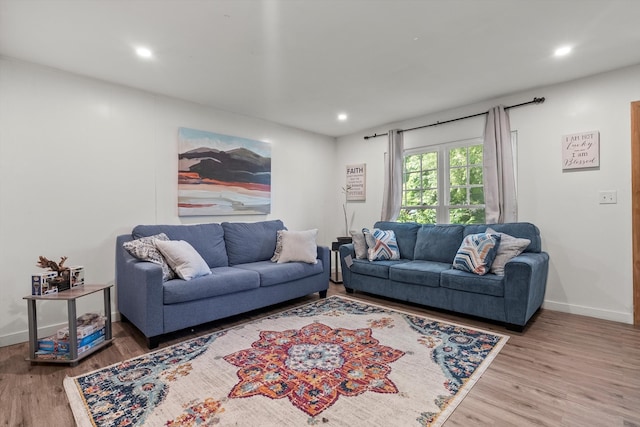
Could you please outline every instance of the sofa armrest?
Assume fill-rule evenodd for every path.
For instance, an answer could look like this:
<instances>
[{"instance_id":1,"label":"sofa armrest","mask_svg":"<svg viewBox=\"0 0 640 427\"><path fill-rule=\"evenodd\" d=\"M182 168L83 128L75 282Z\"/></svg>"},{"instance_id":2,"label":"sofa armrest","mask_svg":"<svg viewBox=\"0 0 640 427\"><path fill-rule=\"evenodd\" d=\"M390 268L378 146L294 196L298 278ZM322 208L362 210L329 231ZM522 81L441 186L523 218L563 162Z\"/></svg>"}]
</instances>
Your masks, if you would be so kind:
<instances>
[{"instance_id":1,"label":"sofa armrest","mask_svg":"<svg viewBox=\"0 0 640 427\"><path fill-rule=\"evenodd\" d=\"M163 291L162 268L156 264L139 260L130 255L123 247L123 243L132 239L130 235L117 236L116 243L116 284L118 311L130 321L147 337L154 337L164 333L163 314Z\"/></svg>"},{"instance_id":2,"label":"sofa armrest","mask_svg":"<svg viewBox=\"0 0 640 427\"><path fill-rule=\"evenodd\" d=\"M349 244L344 244L339 247L339 250L343 284L344 284L345 288L349 288L350 283L351 279L351 273L350 268L347 264L345 260L346 256L351 256L351 260L356 259L355 251L353 243Z\"/></svg>"},{"instance_id":3,"label":"sofa armrest","mask_svg":"<svg viewBox=\"0 0 640 427\"><path fill-rule=\"evenodd\" d=\"M524 326L530 318L540 307L543 303L547 280L549 263L549 255L545 252L538 253L524 253L510 260L505 266L505 284L504 282L506 322L515 325Z\"/></svg>"}]
</instances>

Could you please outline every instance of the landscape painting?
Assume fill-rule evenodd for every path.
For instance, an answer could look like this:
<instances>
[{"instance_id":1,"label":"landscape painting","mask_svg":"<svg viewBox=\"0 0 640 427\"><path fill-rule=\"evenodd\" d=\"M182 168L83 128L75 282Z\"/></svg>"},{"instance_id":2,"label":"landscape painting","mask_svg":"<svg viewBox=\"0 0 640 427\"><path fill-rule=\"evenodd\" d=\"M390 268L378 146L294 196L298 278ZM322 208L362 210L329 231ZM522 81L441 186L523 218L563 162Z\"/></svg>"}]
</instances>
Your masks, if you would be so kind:
<instances>
[{"instance_id":1,"label":"landscape painting","mask_svg":"<svg viewBox=\"0 0 640 427\"><path fill-rule=\"evenodd\" d=\"M270 214L271 198L271 146L267 143L249 139L181 127L178 133L178 211L180 216L259 214Z\"/></svg>"}]
</instances>

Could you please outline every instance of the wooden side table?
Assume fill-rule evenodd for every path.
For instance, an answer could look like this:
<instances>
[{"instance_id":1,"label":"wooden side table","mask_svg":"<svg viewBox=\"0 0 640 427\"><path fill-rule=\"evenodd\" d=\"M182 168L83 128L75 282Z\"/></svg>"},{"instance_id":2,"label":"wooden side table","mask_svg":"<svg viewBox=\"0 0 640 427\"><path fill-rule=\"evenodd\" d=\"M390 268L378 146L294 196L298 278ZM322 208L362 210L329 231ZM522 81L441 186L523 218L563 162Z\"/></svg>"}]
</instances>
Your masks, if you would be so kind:
<instances>
[{"instance_id":1,"label":"wooden side table","mask_svg":"<svg viewBox=\"0 0 640 427\"><path fill-rule=\"evenodd\" d=\"M330 277L330 281L336 284L341 284L343 283L339 269L340 262L339 261L339 248L344 243L336 242L332 242L331 249L333 257L331 258L330 256L330 274L333 274ZM335 270L333 265L333 264L335 264ZM333 258L333 263L331 262Z\"/></svg>"},{"instance_id":2,"label":"wooden side table","mask_svg":"<svg viewBox=\"0 0 640 427\"><path fill-rule=\"evenodd\" d=\"M28 308L29 340L29 356L26 360L33 362L60 363L65 363L74 366L82 359L102 348L111 344L112 340L111 309L110 290L113 285L92 285L87 284L76 287L55 294L43 295L29 295L22 298L27 300ZM44 359L36 357L36 353L38 346L38 335L36 305L37 300L62 301L67 301L68 320L69 332L69 359ZM106 317L105 326L105 341L78 355L76 299L101 291L103 292L104 302L104 312Z\"/></svg>"}]
</instances>

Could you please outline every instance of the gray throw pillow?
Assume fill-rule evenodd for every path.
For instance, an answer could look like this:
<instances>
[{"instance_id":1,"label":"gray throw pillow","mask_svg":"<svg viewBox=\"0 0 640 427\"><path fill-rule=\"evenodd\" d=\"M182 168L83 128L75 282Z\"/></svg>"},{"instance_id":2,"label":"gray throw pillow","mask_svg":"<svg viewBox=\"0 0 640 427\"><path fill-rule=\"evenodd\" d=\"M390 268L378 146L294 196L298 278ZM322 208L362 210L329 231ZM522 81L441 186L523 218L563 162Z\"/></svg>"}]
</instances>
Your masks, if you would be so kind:
<instances>
[{"instance_id":1,"label":"gray throw pillow","mask_svg":"<svg viewBox=\"0 0 640 427\"><path fill-rule=\"evenodd\" d=\"M316 241L318 229L316 229L301 231L293 231L285 230L281 232L282 240L282 248L277 263L298 262L303 262L313 264L317 264L317 246Z\"/></svg>"},{"instance_id":2,"label":"gray throw pillow","mask_svg":"<svg viewBox=\"0 0 640 427\"><path fill-rule=\"evenodd\" d=\"M488 233L500 235L501 238L495 259L491 265L490 272L497 275L504 275L505 266L507 262L524 251L528 247L531 242L529 239L519 238L514 237L505 233L497 232L490 228L485 231Z\"/></svg>"},{"instance_id":3,"label":"gray throw pillow","mask_svg":"<svg viewBox=\"0 0 640 427\"><path fill-rule=\"evenodd\" d=\"M165 259L172 269L176 272L178 276L184 280L190 280L197 277L212 274L207 264L199 253L187 242L183 240L170 241L155 240L156 248L161 252Z\"/></svg>"},{"instance_id":4,"label":"gray throw pillow","mask_svg":"<svg viewBox=\"0 0 640 427\"><path fill-rule=\"evenodd\" d=\"M365 238L364 233L360 232L351 231L352 240L356 257L356 259L367 259L367 251L368 247Z\"/></svg>"}]
</instances>

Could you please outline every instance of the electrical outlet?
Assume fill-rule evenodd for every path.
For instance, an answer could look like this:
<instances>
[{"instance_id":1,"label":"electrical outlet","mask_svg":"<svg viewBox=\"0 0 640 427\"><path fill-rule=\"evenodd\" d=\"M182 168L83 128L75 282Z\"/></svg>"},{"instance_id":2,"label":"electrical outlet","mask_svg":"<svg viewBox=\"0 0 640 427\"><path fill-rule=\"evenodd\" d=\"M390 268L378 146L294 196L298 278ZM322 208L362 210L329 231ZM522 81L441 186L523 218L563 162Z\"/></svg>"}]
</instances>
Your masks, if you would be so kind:
<instances>
[{"instance_id":1,"label":"electrical outlet","mask_svg":"<svg viewBox=\"0 0 640 427\"><path fill-rule=\"evenodd\" d=\"M598 195L600 204L616 204L617 202L617 191L613 190L610 190L606 191L599 191Z\"/></svg>"}]
</instances>

